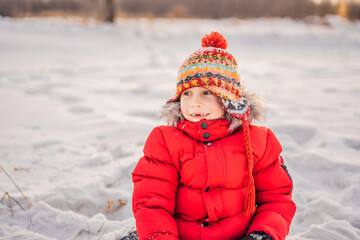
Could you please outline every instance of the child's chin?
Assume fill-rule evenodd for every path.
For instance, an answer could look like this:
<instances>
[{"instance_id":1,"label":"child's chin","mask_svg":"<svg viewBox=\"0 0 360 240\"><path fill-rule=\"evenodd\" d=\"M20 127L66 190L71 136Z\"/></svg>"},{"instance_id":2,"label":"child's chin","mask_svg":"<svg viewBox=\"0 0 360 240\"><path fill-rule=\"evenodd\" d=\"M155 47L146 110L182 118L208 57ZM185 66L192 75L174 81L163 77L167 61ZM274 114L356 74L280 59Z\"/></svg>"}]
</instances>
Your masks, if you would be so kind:
<instances>
[{"instance_id":1,"label":"child's chin","mask_svg":"<svg viewBox=\"0 0 360 240\"><path fill-rule=\"evenodd\" d=\"M188 117L190 118L186 120L193 122L198 122L202 120L212 120L214 119L209 116L205 116L207 117Z\"/></svg>"}]
</instances>

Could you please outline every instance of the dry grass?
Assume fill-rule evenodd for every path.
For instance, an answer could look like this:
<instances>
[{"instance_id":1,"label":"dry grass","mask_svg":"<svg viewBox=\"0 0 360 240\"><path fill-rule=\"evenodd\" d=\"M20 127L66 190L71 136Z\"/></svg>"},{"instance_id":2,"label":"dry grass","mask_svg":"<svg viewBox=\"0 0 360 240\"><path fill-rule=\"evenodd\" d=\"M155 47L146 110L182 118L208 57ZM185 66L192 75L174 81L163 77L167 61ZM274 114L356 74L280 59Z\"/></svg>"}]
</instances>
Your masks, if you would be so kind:
<instances>
[{"instance_id":1,"label":"dry grass","mask_svg":"<svg viewBox=\"0 0 360 240\"><path fill-rule=\"evenodd\" d=\"M9 192L0 187L0 188L4 193L0 200L1 203L6 197L7 197L9 204L10 212L11 210L12 215L14 214L13 209L13 205L12 201L16 203L18 205L25 211L26 211L18 201L9 194ZM0 174L2 173L6 174L6 175L16 187L26 201L30 204L30 208L35 205L24 195L24 194L20 188L8 173L1 164L0 167Z\"/></svg>"},{"instance_id":2,"label":"dry grass","mask_svg":"<svg viewBox=\"0 0 360 240\"><path fill-rule=\"evenodd\" d=\"M124 200L118 199L118 203L114 208L113 204L114 206L114 201L115 200L111 199L109 201L108 199L107 205L107 209L106 213L109 214L110 214L116 211L122 207L122 206L126 205L126 202L122 201Z\"/></svg>"}]
</instances>

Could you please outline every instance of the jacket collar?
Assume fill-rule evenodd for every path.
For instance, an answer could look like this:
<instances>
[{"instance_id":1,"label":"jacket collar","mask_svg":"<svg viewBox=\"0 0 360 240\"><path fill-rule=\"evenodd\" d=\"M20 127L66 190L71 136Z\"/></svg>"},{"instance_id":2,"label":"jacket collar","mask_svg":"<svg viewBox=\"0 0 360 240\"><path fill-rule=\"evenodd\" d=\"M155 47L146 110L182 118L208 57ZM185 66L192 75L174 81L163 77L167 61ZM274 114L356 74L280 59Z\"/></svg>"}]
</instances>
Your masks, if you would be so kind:
<instances>
[{"instance_id":1,"label":"jacket collar","mask_svg":"<svg viewBox=\"0 0 360 240\"><path fill-rule=\"evenodd\" d=\"M217 140L221 138L225 137L231 134L230 130L229 132L229 127L230 123L228 120L221 118L222 119L209 120L205 120L205 119L198 122L193 122L186 120L181 121L177 126L178 129L184 132L190 137L198 141L205 142Z\"/></svg>"}]
</instances>

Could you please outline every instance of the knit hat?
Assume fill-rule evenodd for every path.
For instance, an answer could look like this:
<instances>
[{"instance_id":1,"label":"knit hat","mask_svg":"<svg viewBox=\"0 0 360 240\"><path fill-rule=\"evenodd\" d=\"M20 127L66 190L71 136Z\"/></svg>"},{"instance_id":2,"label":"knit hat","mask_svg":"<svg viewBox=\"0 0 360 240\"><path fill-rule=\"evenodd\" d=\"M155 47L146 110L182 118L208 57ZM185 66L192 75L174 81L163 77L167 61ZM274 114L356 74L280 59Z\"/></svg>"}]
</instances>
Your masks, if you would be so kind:
<instances>
[{"instance_id":1,"label":"knit hat","mask_svg":"<svg viewBox=\"0 0 360 240\"><path fill-rule=\"evenodd\" d=\"M244 115L249 116L250 108L247 100L241 96L242 83L237 68L237 62L233 55L226 50L227 46L227 41L219 32L212 32L212 34L206 35L202 38L202 48L197 50L186 59L178 71L177 82L177 89L174 98L173 98L167 102L172 102L178 99L182 92L189 88L196 87L202 87L207 89L214 93L219 99L225 110L231 115L239 119L242 119Z\"/></svg>"},{"instance_id":2,"label":"knit hat","mask_svg":"<svg viewBox=\"0 0 360 240\"><path fill-rule=\"evenodd\" d=\"M226 50L227 46L227 41L219 32L212 32L206 35L201 39L202 47L190 55L183 63L178 72L177 81L177 87L175 96L167 102L177 101L183 92L187 89L194 87L201 87L210 91L217 96L225 111L234 117L242 120L242 127L244 134L244 138L246 150L248 173L249 171L247 190L244 206L245 215L251 216L256 210L255 203L255 190L254 181L252 173L253 169L253 158L250 138L248 118L250 114L250 106L247 99L242 96L242 84L241 79L238 73L237 62L233 55Z\"/></svg>"}]
</instances>

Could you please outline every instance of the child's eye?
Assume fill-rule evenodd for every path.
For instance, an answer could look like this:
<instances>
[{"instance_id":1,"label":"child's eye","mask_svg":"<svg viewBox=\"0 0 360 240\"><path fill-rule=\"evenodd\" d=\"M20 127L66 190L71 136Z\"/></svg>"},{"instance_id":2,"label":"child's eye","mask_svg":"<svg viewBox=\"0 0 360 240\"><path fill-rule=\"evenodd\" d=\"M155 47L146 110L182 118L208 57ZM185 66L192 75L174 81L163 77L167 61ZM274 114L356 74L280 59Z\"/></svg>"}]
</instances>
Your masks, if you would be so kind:
<instances>
[{"instance_id":1,"label":"child's eye","mask_svg":"<svg viewBox=\"0 0 360 240\"><path fill-rule=\"evenodd\" d=\"M209 95L214 94L210 91L204 91L203 95L204 94L205 95Z\"/></svg>"},{"instance_id":2,"label":"child's eye","mask_svg":"<svg viewBox=\"0 0 360 240\"><path fill-rule=\"evenodd\" d=\"M189 96L190 94L190 92L186 91L182 93L182 96Z\"/></svg>"}]
</instances>

